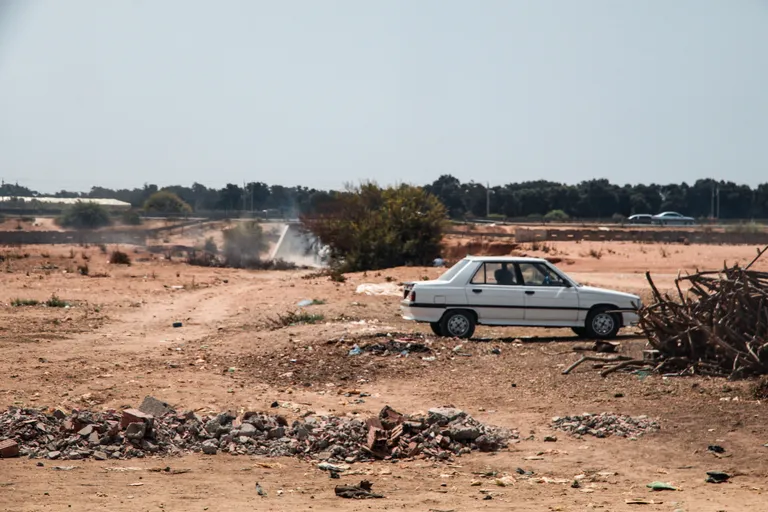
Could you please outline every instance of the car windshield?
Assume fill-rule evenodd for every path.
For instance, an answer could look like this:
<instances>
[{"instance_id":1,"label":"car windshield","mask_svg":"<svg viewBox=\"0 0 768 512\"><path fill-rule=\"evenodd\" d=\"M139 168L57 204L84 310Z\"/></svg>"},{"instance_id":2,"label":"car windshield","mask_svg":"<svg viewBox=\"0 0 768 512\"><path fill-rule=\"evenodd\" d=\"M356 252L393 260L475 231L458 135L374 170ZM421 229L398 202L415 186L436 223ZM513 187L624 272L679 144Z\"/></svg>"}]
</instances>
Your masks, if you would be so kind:
<instances>
[{"instance_id":1,"label":"car windshield","mask_svg":"<svg viewBox=\"0 0 768 512\"><path fill-rule=\"evenodd\" d=\"M570 281L574 286L578 287L582 287L583 285L569 275L568 275L558 268L550 264L546 266L550 272L552 272L563 280Z\"/></svg>"},{"instance_id":2,"label":"car windshield","mask_svg":"<svg viewBox=\"0 0 768 512\"><path fill-rule=\"evenodd\" d=\"M440 281L450 281L469 263L469 259L462 259L453 266L446 272L440 276L437 280Z\"/></svg>"}]
</instances>

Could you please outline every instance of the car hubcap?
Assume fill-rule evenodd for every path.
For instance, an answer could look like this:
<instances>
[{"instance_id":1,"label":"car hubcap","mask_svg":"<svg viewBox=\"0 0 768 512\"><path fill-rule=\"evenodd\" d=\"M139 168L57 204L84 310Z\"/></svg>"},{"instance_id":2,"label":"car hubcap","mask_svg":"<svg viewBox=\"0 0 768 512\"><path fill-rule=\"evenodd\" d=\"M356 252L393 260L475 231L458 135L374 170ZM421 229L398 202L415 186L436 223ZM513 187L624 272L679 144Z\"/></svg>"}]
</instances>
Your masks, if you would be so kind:
<instances>
[{"instance_id":1,"label":"car hubcap","mask_svg":"<svg viewBox=\"0 0 768 512\"><path fill-rule=\"evenodd\" d=\"M614 321L613 317L609 314L605 313L600 313L593 318L592 325L593 329L596 333L600 335L604 335L609 334L613 330L614 326Z\"/></svg>"},{"instance_id":2,"label":"car hubcap","mask_svg":"<svg viewBox=\"0 0 768 512\"><path fill-rule=\"evenodd\" d=\"M468 331L469 327L469 320L465 317L461 315L457 315L450 318L448 322L448 329L450 334L454 336L462 336Z\"/></svg>"}]
</instances>

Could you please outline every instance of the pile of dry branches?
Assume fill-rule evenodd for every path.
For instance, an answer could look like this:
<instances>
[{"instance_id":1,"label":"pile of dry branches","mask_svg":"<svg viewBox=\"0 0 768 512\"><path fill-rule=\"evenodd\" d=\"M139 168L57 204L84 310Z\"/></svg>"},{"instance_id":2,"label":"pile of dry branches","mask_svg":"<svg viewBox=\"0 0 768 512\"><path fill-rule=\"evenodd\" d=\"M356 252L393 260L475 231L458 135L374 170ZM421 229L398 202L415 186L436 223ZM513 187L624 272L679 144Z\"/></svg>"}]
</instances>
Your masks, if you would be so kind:
<instances>
[{"instance_id":1,"label":"pile of dry branches","mask_svg":"<svg viewBox=\"0 0 768 512\"><path fill-rule=\"evenodd\" d=\"M675 283L679 300L674 300L667 294L660 294L649 273L645 273L656 302L640 310L640 326L659 356L655 369L662 372L691 373L728 376L734 378L756 375L768 374L768 273L748 270L767 251L767 247L759 251L754 260L744 268L737 266L725 267L720 271L705 271L676 278ZM681 290L688 284L687 294Z\"/></svg>"},{"instance_id":2,"label":"pile of dry branches","mask_svg":"<svg viewBox=\"0 0 768 512\"><path fill-rule=\"evenodd\" d=\"M749 270L766 251L767 247L758 251L754 260L744 268L724 265L723 270L698 272L692 275L680 276L675 280L676 299L660 292L647 271L646 276L652 290L654 303L638 310L639 325L654 350L645 351L643 360L621 355L602 357L585 355L562 372L568 374L584 362L593 361L603 377L616 371L633 371L641 369L675 375L696 374L723 376L734 378L768 374L768 273Z\"/></svg>"}]
</instances>

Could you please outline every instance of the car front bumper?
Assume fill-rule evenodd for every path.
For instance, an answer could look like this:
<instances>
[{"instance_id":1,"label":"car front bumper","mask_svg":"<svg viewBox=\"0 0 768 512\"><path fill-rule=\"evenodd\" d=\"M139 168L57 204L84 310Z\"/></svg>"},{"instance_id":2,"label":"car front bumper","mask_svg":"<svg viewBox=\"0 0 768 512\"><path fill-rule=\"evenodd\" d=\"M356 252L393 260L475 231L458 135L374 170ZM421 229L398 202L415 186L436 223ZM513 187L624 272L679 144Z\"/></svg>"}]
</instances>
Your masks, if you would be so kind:
<instances>
[{"instance_id":1,"label":"car front bumper","mask_svg":"<svg viewBox=\"0 0 768 512\"><path fill-rule=\"evenodd\" d=\"M622 312L622 322L623 326L628 327L633 326L637 326L639 321L639 317L637 313L631 312Z\"/></svg>"}]
</instances>

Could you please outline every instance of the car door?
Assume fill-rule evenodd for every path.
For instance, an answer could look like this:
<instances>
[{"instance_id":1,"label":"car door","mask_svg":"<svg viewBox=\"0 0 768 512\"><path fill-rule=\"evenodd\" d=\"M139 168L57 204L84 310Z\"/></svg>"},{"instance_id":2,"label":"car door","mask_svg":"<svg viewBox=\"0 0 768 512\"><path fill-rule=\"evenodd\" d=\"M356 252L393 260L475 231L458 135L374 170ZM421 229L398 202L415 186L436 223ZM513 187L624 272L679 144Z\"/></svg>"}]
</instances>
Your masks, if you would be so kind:
<instances>
[{"instance_id":1,"label":"car door","mask_svg":"<svg viewBox=\"0 0 768 512\"><path fill-rule=\"evenodd\" d=\"M524 319L525 307L524 291L518 280L518 274L513 263L501 262L484 262L478 269L466 288L467 303L477 312L480 322L505 323Z\"/></svg>"},{"instance_id":2,"label":"car door","mask_svg":"<svg viewBox=\"0 0 768 512\"><path fill-rule=\"evenodd\" d=\"M579 302L578 291L546 264L538 262L524 262L518 264L519 278L523 284L525 300L525 321L532 321L572 323L578 320L579 310Z\"/></svg>"}]
</instances>

